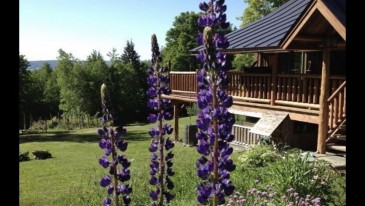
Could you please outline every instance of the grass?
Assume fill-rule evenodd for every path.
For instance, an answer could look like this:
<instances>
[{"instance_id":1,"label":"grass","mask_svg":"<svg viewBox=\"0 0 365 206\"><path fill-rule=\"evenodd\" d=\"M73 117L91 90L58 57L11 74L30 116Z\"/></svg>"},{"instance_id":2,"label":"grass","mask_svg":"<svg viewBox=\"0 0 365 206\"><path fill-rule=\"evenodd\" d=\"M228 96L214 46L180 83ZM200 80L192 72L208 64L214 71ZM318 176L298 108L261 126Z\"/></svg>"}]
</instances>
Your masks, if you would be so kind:
<instances>
[{"instance_id":1,"label":"grass","mask_svg":"<svg viewBox=\"0 0 365 206\"><path fill-rule=\"evenodd\" d=\"M98 163L98 159L102 156L103 152L98 146L98 136L96 132L97 128L87 129L68 131L67 133L57 132L55 134L50 131L46 133L23 135L19 137L20 147L20 151L49 150L54 158L43 160L36 160L32 158L28 161L19 163L20 167L20 205L100 205L100 202L106 193L98 184L99 179L104 175L107 174L107 170L101 167ZM134 205L147 205L151 202L147 193L152 188L148 185L150 153L148 149L151 140L146 131L154 125L143 124L141 125L127 126L127 139L129 143L128 149L126 153L127 157L132 160L131 171L132 176L129 182L133 188L133 193L131 197ZM175 187L173 191L176 197L171 205L188 206L195 205L195 199L196 193L195 186L198 181L195 171L195 162L199 155L193 147L185 147L182 143L178 143L174 149L175 156L173 161L174 163L175 176L171 179L174 181ZM194 123L196 117L190 118L180 118L179 136L182 137L185 124Z\"/></svg>"},{"instance_id":2,"label":"grass","mask_svg":"<svg viewBox=\"0 0 365 206\"><path fill-rule=\"evenodd\" d=\"M106 169L102 168L98 163L98 159L102 156L103 152L98 145L99 138L96 132L97 128L87 129L67 131L49 131L45 133L21 135L19 138L19 143L20 151L47 150L52 154L53 158L44 160L34 160L30 152L31 161L19 162L20 170L20 205L25 206L32 205L37 206L42 205L63 206L68 205L87 206L100 205L106 194L105 190L99 186L99 181L101 177L108 173ZM127 140L129 143L126 155L132 162L130 169L131 171L131 178L128 183L132 185L133 191L131 197L133 206L142 206L149 205L150 201L148 193L152 188L148 182L150 177L149 172L150 153L148 149L150 142L150 138L146 132L154 125L146 124L134 124L127 127ZM196 175L195 163L199 155L194 147L187 147L180 142L175 145L173 150L175 155L174 160L173 158L175 174L172 178L175 187L173 191L175 198L170 205L173 206L192 206L197 205L196 196L197 196L196 185L200 181ZM236 191L243 193L250 187L253 186L253 182L257 177L258 172L249 170L242 171L242 168L239 167L231 173L231 179L236 187ZM189 124L194 124L196 117L187 117L179 119L179 137L182 138L184 133L184 125ZM235 151L232 156L233 161L237 164L239 163L238 158L241 152Z\"/></svg>"}]
</instances>

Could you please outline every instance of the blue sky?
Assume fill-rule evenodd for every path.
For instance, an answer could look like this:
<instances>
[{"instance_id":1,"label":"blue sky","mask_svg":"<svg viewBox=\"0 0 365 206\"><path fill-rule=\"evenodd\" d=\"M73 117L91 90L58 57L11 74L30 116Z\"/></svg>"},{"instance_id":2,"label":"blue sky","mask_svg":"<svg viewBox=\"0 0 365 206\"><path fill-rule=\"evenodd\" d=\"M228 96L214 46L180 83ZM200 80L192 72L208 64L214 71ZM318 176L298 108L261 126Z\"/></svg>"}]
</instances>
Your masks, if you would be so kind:
<instances>
[{"instance_id":1,"label":"blue sky","mask_svg":"<svg viewBox=\"0 0 365 206\"><path fill-rule=\"evenodd\" d=\"M140 56L142 60L150 59L151 54L150 49L150 37L154 32L157 36L160 47L165 45L165 34L171 28L175 17L182 12L189 11L199 12L199 4L200 0L20 0L19 15L19 50L20 54L24 54L29 61L36 60L52 60L56 59L60 48L77 58L83 61L95 49L101 53L105 60L109 60L107 53L116 47L118 55L122 53L127 40L132 40L135 45L135 49ZM228 21L238 28L241 22L235 18L241 16L246 6L243 0L226 0Z\"/></svg>"}]
</instances>

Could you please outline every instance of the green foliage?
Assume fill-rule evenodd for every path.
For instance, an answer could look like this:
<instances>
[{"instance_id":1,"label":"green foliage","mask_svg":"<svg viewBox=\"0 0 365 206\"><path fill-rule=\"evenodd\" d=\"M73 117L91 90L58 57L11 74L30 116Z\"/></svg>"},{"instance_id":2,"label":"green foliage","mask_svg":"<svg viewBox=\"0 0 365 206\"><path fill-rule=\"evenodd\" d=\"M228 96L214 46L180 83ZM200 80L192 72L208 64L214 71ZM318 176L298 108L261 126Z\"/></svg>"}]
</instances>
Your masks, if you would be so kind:
<instances>
[{"instance_id":1,"label":"green foliage","mask_svg":"<svg viewBox=\"0 0 365 206\"><path fill-rule=\"evenodd\" d=\"M288 1L289 0L244 0L244 1L247 5L246 9L244 11L242 18L242 22L241 27L245 27L246 26L250 23L254 22L261 18L280 6L281 5Z\"/></svg>"},{"instance_id":2,"label":"green foliage","mask_svg":"<svg viewBox=\"0 0 365 206\"><path fill-rule=\"evenodd\" d=\"M234 69L234 70L238 71L242 71L245 69L243 68L248 68L253 64L255 60L253 54L236 54L233 61L232 60L232 65Z\"/></svg>"},{"instance_id":3,"label":"green foliage","mask_svg":"<svg viewBox=\"0 0 365 206\"><path fill-rule=\"evenodd\" d=\"M128 41L128 39L125 48L124 46L124 51L121 57L121 60L123 64L131 64L133 69L139 74L140 72L140 57L137 52L136 52L134 48L134 44L132 40Z\"/></svg>"},{"instance_id":4,"label":"green foliage","mask_svg":"<svg viewBox=\"0 0 365 206\"><path fill-rule=\"evenodd\" d=\"M27 126L25 122L24 123L25 116L29 115L30 113L29 101L31 101L32 100L31 95L31 89L30 87L31 83L30 76L30 72L26 69L29 67L29 63L25 56L26 55L19 55L19 128L23 127L24 124L26 128Z\"/></svg>"},{"instance_id":5,"label":"green foliage","mask_svg":"<svg viewBox=\"0 0 365 206\"><path fill-rule=\"evenodd\" d=\"M19 163L19 171L20 205L52 205L56 206L67 205L101 205L100 201L105 194L103 189L99 188L95 181L102 177L104 172L96 161L102 153L96 145L98 140L95 134L96 128L89 129L60 131L49 131L48 133L26 134L19 136L20 143L19 147L20 151L31 151L35 148L46 148L57 156L46 161L25 161ZM150 138L146 131L151 127L147 124L127 125L128 137L128 158L134 159L131 168L131 185L133 189L131 206L149 205L150 199L147 193L150 189L148 182L149 173L146 168L149 156L148 148L150 143ZM174 165L176 173L172 180L175 184L174 193L176 198L170 206L187 206L196 205L196 183L198 179L195 173L195 163L191 159L196 159L198 155L195 148L185 147L177 142L175 149ZM231 179L234 183L237 191L244 193L254 187L261 190L268 184L273 184L274 175L267 175L274 162L265 167L249 168L242 165L231 173ZM324 205L335 206L345 206L346 183L345 178L333 172L328 171L330 177L328 181L331 188L323 197ZM238 162L238 158L243 152L235 149L232 156L234 162ZM179 118L180 125L190 124L190 117ZM183 137L184 127L179 127L179 136ZM259 184L254 183L256 179L260 180ZM50 188L46 190L39 190L39 188ZM277 199L282 197L278 194Z\"/></svg>"},{"instance_id":6,"label":"green foliage","mask_svg":"<svg viewBox=\"0 0 365 206\"><path fill-rule=\"evenodd\" d=\"M140 57L134 48L134 44L131 39L130 41L127 41L125 48L124 46L124 51L121 57L121 61L125 66L130 67L134 70L134 76L135 74L134 82L130 83L135 85L133 90L135 98L134 97L134 102L130 102L135 105L133 109L134 114L133 116L134 118L130 121L140 120L138 121L145 120L147 113L146 104L147 100L148 102L146 93L147 89L147 81L146 83L147 75L147 71L148 67L145 63L140 61Z\"/></svg>"},{"instance_id":7,"label":"green foliage","mask_svg":"<svg viewBox=\"0 0 365 206\"><path fill-rule=\"evenodd\" d=\"M257 145L248 151L242 154L238 157L239 162L244 165L248 167L264 167L268 165L270 163L275 162L281 159L281 155L274 151L273 147L268 145Z\"/></svg>"},{"instance_id":8,"label":"green foliage","mask_svg":"<svg viewBox=\"0 0 365 206\"><path fill-rule=\"evenodd\" d=\"M186 107L186 108L188 116L196 116L198 113L199 109L196 103L190 103L192 104Z\"/></svg>"},{"instance_id":9,"label":"green foliage","mask_svg":"<svg viewBox=\"0 0 365 206\"><path fill-rule=\"evenodd\" d=\"M33 103L32 110L32 115L36 117L47 118L51 116L56 114L58 110L59 100L59 88L57 84L57 75L52 68L49 63L45 63L37 70L32 71L30 77L32 81L32 102L27 103Z\"/></svg>"},{"instance_id":10,"label":"green foliage","mask_svg":"<svg viewBox=\"0 0 365 206\"><path fill-rule=\"evenodd\" d=\"M175 17L172 28L167 31L166 36L166 47L163 48L161 52L164 57L164 65L166 65L170 59L171 61L171 66L173 71L194 71L198 69L198 65L197 61L195 57L191 55L190 50L198 46L197 41L197 37L199 30L201 33L202 29L198 26L197 21L199 17L199 14L192 12L182 12L179 16Z\"/></svg>"},{"instance_id":11,"label":"green foliage","mask_svg":"<svg viewBox=\"0 0 365 206\"><path fill-rule=\"evenodd\" d=\"M309 160L309 153L306 153L306 155L301 155L298 151L293 153L286 153L282 161L278 161L270 165L267 169L267 179L273 184L276 191L283 193L290 187L295 189L300 195L304 195L308 194L317 196L322 197L329 193L330 189L330 179L329 166L327 162L316 160Z\"/></svg>"}]
</instances>

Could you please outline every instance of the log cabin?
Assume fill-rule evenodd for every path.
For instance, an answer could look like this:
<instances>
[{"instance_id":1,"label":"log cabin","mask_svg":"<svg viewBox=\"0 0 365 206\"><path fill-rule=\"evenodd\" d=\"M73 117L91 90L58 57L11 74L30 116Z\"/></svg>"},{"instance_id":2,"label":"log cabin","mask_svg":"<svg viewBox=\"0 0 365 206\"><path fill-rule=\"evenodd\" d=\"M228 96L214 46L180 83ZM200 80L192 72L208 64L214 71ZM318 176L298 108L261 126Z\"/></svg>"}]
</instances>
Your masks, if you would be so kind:
<instances>
[{"instance_id":1,"label":"log cabin","mask_svg":"<svg viewBox=\"0 0 365 206\"><path fill-rule=\"evenodd\" d=\"M232 31L226 35L230 44L228 48L221 51L230 54L240 54L251 53L255 55L256 64L242 71L229 71L230 81L226 91L233 96L234 104L228 111L236 115L237 119L232 132L235 136L234 145L256 144L260 138L268 137L273 140L282 141L291 146L315 151L322 154L328 151L346 152L346 68L345 64L346 56L346 0L290 0L269 14L245 27ZM182 72L170 71L170 87L173 93L165 98L171 98L174 105L174 114L175 138L177 139L179 109L183 103L196 102L197 85L196 76L196 71ZM193 54L203 48L199 47L191 50Z\"/></svg>"}]
</instances>

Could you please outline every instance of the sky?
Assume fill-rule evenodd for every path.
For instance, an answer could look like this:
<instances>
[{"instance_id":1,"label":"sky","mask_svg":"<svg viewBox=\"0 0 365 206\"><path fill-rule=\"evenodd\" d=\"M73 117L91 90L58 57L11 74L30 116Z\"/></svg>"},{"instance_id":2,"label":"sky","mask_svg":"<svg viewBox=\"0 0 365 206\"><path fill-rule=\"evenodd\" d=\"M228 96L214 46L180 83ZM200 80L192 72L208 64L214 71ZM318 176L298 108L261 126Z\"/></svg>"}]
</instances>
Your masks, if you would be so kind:
<instances>
[{"instance_id":1,"label":"sky","mask_svg":"<svg viewBox=\"0 0 365 206\"><path fill-rule=\"evenodd\" d=\"M199 3L203 0L19 0L19 53L25 55L28 61L43 60L56 60L58 55L58 50L61 49L68 53L72 53L74 57L80 60L84 60L95 50L100 52L105 60L109 60L108 54L113 48L117 48L117 53L121 55L126 44L127 40L132 40L135 46L135 50L140 56L140 60L149 60L151 57L151 52L150 39L152 34L156 34L160 48L165 45L165 37L166 33L172 26L174 19L183 12L190 11L199 12ZM228 21L238 28L241 22L235 18L241 16L246 6L243 0L226 0L227 9L226 13Z\"/></svg>"}]
</instances>

